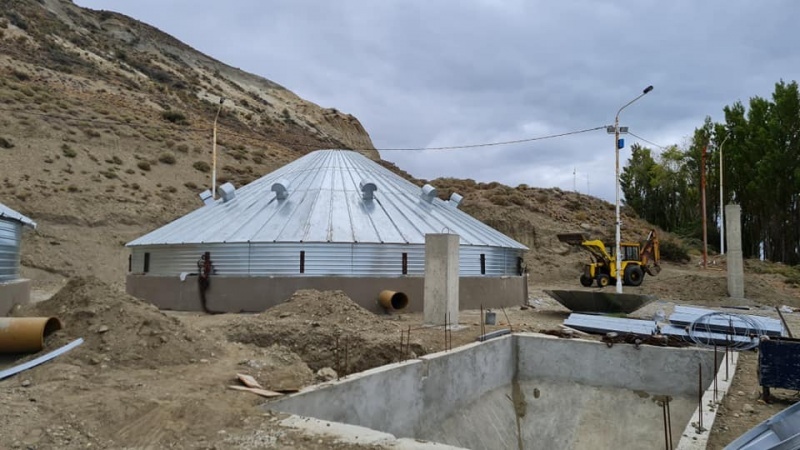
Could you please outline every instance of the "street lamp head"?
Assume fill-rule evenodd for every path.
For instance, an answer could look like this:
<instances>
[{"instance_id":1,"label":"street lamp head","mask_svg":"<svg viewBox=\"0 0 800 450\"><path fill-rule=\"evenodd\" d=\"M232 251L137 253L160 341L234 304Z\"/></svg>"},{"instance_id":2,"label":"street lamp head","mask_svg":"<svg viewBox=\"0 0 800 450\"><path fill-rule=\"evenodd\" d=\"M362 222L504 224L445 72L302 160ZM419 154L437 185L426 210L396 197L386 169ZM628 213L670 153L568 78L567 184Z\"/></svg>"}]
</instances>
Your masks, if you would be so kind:
<instances>
[{"instance_id":1,"label":"street lamp head","mask_svg":"<svg viewBox=\"0 0 800 450\"><path fill-rule=\"evenodd\" d=\"M653 90L655 88L651 85L650 85L643 90L643 94L646 94Z\"/></svg>"},{"instance_id":2,"label":"street lamp head","mask_svg":"<svg viewBox=\"0 0 800 450\"><path fill-rule=\"evenodd\" d=\"M222 97L220 97L219 104L221 105L223 104L225 99Z\"/></svg>"}]
</instances>

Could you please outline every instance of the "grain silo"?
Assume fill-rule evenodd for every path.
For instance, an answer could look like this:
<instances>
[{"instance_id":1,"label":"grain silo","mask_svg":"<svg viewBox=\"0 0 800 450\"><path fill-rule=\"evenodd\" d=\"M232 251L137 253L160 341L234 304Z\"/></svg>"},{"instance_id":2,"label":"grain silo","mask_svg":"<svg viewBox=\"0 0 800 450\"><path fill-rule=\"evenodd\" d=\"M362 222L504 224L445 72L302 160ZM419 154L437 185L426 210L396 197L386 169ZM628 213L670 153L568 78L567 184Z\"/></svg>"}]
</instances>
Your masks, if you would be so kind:
<instances>
[{"instance_id":1,"label":"grain silo","mask_svg":"<svg viewBox=\"0 0 800 450\"><path fill-rule=\"evenodd\" d=\"M20 279L20 252L23 227L35 228L36 224L32 220L0 203L0 316L6 315L13 305L28 303L30 294L30 280Z\"/></svg>"},{"instance_id":2,"label":"grain silo","mask_svg":"<svg viewBox=\"0 0 800 450\"><path fill-rule=\"evenodd\" d=\"M261 311L286 299L298 289L342 290L358 303L372 310L380 309L375 301L382 290L402 291L410 298L409 311L422 311L426 234L445 232L459 234L460 300L461 309L519 304L527 299L527 283L522 268L522 256L526 247L458 209L461 197L454 193L447 202L439 199L435 188L429 185L420 188L358 153L345 150L320 150L309 154L237 190L227 183L218 189L221 197L174 221L127 244L131 251L127 281L127 292L165 309L200 310L205 305L212 311Z\"/></svg>"}]
</instances>

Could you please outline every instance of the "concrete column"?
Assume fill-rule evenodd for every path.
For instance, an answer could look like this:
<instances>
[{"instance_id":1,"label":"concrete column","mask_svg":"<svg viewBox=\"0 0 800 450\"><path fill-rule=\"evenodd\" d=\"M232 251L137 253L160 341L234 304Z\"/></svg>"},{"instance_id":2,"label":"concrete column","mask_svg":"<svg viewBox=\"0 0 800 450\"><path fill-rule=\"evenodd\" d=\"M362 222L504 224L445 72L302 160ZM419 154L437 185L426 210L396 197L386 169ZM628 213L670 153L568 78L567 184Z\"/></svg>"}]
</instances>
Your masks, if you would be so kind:
<instances>
[{"instance_id":1,"label":"concrete column","mask_svg":"<svg viewBox=\"0 0 800 450\"><path fill-rule=\"evenodd\" d=\"M444 325L446 317L449 323L457 325L459 318L459 249L460 237L455 234L427 234L425 248L424 309L424 323L431 325Z\"/></svg>"},{"instance_id":2,"label":"concrete column","mask_svg":"<svg viewBox=\"0 0 800 450\"><path fill-rule=\"evenodd\" d=\"M725 206L727 261L727 284L729 297L734 298L744 298L744 284L743 259L741 237L741 206L730 204Z\"/></svg>"}]
</instances>

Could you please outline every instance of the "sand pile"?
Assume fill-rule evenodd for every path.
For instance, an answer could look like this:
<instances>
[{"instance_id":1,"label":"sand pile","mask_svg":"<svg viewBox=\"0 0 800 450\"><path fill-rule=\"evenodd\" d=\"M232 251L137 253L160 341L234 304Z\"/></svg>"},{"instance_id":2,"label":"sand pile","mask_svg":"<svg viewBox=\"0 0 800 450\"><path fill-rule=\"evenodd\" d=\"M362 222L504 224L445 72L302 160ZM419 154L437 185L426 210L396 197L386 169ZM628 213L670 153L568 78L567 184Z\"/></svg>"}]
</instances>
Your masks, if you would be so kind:
<instances>
[{"instance_id":1,"label":"sand pile","mask_svg":"<svg viewBox=\"0 0 800 450\"><path fill-rule=\"evenodd\" d=\"M78 277L72 279L48 301L25 306L14 312L14 316L56 316L64 322L64 329L48 337L45 350L50 350L82 336L85 343L65 356L61 361L71 360L91 364L134 366L138 368L153 368L166 365L182 364L208 357L218 349L206 339L191 332L175 318L167 316L152 305L118 291L93 277Z\"/></svg>"},{"instance_id":2,"label":"sand pile","mask_svg":"<svg viewBox=\"0 0 800 450\"><path fill-rule=\"evenodd\" d=\"M261 314L250 316L243 316L228 326L226 333L230 341L254 344L265 348L279 344L298 354L314 372L329 366L341 375L357 372L400 360L400 325L388 316L380 316L372 313L357 304L341 291L300 290L285 302ZM426 350L412 339L411 350L417 355L426 354Z\"/></svg>"}]
</instances>

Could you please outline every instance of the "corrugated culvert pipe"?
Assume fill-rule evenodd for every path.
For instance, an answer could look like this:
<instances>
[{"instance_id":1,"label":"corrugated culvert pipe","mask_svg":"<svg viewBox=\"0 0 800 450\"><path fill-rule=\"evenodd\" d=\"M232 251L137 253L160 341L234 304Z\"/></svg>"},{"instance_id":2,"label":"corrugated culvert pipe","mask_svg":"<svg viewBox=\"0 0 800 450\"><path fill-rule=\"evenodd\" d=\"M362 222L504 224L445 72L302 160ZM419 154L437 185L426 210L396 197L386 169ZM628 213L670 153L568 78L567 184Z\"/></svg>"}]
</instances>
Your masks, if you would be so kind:
<instances>
[{"instance_id":1,"label":"corrugated culvert pipe","mask_svg":"<svg viewBox=\"0 0 800 450\"><path fill-rule=\"evenodd\" d=\"M379 302L385 309L397 311L401 310L407 307L409 300L407 295L402 292L387 290L382 290L379 295Z\"/></svg>"}]
</instances>

